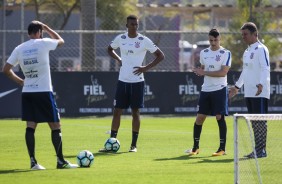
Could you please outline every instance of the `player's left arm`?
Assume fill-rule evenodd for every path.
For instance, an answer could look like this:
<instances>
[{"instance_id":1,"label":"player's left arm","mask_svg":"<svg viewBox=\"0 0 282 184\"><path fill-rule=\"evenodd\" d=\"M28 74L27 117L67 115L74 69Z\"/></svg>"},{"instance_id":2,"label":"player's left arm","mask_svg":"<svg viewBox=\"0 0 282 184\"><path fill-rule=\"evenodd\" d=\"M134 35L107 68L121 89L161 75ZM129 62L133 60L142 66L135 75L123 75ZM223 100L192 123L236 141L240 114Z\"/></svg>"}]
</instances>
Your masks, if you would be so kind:
<instances>
[{"instance_id":1,"label":"player's left arm","mask_svg":"<svg viewBox=\"0 0 282 184\"><path fill-rule=\"evenodd\" d=\"M144 38L145 49L149 51L155 55L155 59L151 62L145 66L135 66L134 69L136 69L132 72L136 75L139 75L147 71L158 64L159 63L163 60L164 60L165 56L163 52L149 39L149 38L145 37Z\"/></svg>"},{"instance_id":2,"label":"player's left arm","mask_svg":"<svg viewBox=\"0 0 282 184\"><path fill-rule=\"evenodd\" d=\"M133 68L135 69L133 73L136 75L140 75L140 74L145 72L149 70L151 68L155 66L162 61L165 57L163 52L158 48L153 54L155 55L155 59L151 62L145 66L137 66Z\"/></svg>"},{"instance_id":3,"label":"player's left arm","mask_svg":"<svg viewBox=\"0 0 282 184\"><path fill-rule=\"evenodd\" d=\"M23 86L24 82L24 80L14 73L12 69L13 67L14 66L8 63L6 63L3 68L2 70L5 75L12 80L21 86Z\"/></svg>"}]
</instances>

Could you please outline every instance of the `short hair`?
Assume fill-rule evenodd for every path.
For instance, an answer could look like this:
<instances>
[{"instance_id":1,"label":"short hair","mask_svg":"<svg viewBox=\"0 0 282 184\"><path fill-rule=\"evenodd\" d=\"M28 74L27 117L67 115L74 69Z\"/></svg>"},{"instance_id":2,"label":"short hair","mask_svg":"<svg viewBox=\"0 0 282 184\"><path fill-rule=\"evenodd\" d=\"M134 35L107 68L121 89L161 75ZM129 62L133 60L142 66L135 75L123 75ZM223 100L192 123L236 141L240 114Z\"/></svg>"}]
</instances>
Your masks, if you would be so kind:
<instances>
[{"instance_id":1,"label":"short hair","mask_svg":"<svg viewBox=\"0 0 282 184\"><path fill-rule=\"evenodd\" d=\"M212 36L216 38L220 35L219 31L216 29L214 28L209 31L209 36Z\"/></svg>"},{"instance_id":2,"label":"short hair","mask_svg":"<svg viewBox=\"0 0 282 184\"><path fill-rule=\"evenodd\" d=\"M33 21L29 24L28 29L28 35L35 34L40 30L42 31L42 25L40 24L36 21Z\"/></svg>"},{"instance_id":3,"label":"short hair","mask_svg":"<svg viewBox=\"0 0 282 184\"><path fill-rule=\"evenodd\" d=\"M139 18L135 15L130 15L127 17L127 21L130 20L137 20Z\"/></svg>"},{"instance_id":4,"label":"short hair","mask_svg":"<svg viewBox=\"0 0 282 184\"><path fill-rule=\"evenodd\" d=\"M245 30L246 29L250 31L252 33L253 33L258 31L257 26L252 22L248 22L244 24L241 28L241 30Z\"/></svg>"}]
</instances>

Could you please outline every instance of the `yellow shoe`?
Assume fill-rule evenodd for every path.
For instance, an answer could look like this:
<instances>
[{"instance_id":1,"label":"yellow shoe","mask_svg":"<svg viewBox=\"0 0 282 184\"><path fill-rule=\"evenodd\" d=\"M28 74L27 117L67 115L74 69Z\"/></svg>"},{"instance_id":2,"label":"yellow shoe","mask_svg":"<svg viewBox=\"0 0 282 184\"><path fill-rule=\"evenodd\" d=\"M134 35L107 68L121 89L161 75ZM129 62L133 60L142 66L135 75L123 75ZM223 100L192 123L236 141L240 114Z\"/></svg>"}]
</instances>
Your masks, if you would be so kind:
<instances>
[{"instance_id":1,"label":"yellow shoe","mask_svg":"<svg viewBox=\"0 0 282 184\"><path fill-rule=\"evenodd\" d=\"M199 149L196 149L192 148L194 149L189 149L184 152L186 153L190 156L199 154Z\"/></svg>"},{"instance_id":2,"label":"yellow shoe","mask_svg":"<svg viewBox=\"0 0 282 184\"><path fill-rule=\"evenodd\" d=\"M219 156L226 155L226 152L223 150L219 149L218 151L212 154L212 156Z\"/></svg>"}]
</instances>

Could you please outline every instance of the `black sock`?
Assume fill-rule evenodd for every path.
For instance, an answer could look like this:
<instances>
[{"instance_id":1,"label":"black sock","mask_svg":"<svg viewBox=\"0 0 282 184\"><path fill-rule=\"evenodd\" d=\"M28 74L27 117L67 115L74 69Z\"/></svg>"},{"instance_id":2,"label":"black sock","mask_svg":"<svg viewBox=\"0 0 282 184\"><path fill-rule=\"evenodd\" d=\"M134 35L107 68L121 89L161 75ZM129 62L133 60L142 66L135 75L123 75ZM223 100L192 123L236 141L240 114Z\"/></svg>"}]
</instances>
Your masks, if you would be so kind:
<instances>
[{"instance_id":1,"label":"black sock","mask_svg":"<svg viewBox=\"0 0 282 184\"><path fill-rule=\"evenodd\" d=\"M194 129L193 134L194 144L193 148L196 149L200 148L199 147L200 136L201 134L202 129L202 125L197 125L195 122L194 124Z\"/></svg>"},{"instance_id":2,"label":"black sock","mask_svg":"<svg viewBox=\"0 0 282 184\"><path fill-rule=\"evenodd\" d=\"M132 131L132 141L131 146L135 146L136 148L136 145L138 137L139 132Z\"/></svg>"},{"instance_id":3,"label":"black sock","mask_svg":"<svg viewBox=\"0 0 282 184\"><path fill-rule=\"evenodd\" d=\"M59 129L55 130L52 130L51 134L53 146L54 146L58 160L58 161L62 161L62 162L64 161L64 157L62 151L62 143L61 130Z\"/></svg>"},{"instance_id":4,"label":"black sock","mask_svg":"<svg viewBox=\"0 0 282 184\"><path fill-rule=\"evenodd\" d=\"M117 136L118 131L112 130L111 131L111 136L110 134L111 138L116 138Z\"/></svg>"},{"instance_id":5,"label":"black sock","mask_svg":"<svg viewBox=\"0 0 282 184\"><path fill-rule=\"evenodd\" d=\"M223 115L222 115L220 120L217 120L219 128L219 130L220 144L219 149L220 149L224 151L225 151L226 141L227 128L225 119Z\"/></svg>"},{"instance_id":6,"label":"black sock","mask_svg":"<svg viewBox=\"0 0 282 184\"><path fill-rule=\"evenodd\" d=\"M34 132L35 134L35 129L28 127L27 126L25 136L26 144L30 158L31 162L36 164L37 162L35 158L35 139Z\"/></svg>"}]
</instances>

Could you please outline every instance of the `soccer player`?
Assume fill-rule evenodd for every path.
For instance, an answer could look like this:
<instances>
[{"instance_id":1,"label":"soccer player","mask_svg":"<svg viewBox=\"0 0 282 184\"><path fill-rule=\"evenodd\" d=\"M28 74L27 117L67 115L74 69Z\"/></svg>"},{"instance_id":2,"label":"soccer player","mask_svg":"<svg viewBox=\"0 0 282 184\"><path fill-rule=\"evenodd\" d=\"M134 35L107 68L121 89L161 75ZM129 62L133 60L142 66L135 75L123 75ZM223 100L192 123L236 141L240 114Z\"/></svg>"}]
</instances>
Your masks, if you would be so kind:
<instances>
[{"instance_id":1,"label":"soccer player","mask_svg":"<svg viewBox=\"0 0 282 184\"><path fill-rule=\"evenodd\" d=\"M226 142L227 127L226 125L225 116L228 115L228 104L227 81L227 74L231 65L231 52L220 45L220 41L221 37L219 31L216 29L211 29L208 34L209 41L210 43L210 47L201 51L200 54L200 59L201 67L192 69L194 73L199 76L204 76L204 80L200 94L198 105L198 110L196 120L194 124L194 128L193 135L194 143L193 148L185 151L189 155L195 155L199 154L199 147L200 137L202 129L203 124L207 116L210 115L216 116L216 119L218 123L219 131L220 144L218 150L211 156L221 156L226 154L225 150Z\"/></svg>"},{"instance_id":2,"label":"soccer player","mask_svg":"<svg viewBox=\"0 0 282 184\"><path fill-rule=\"evenodd\" d=\"M239 89L244 85L244 94L246 105L247 105L248 113L253 114L264 114L268 113L268 101L270 98L270 74L269 53L268 48L258 40L258 30L255 24L251 22L247 22L241 27L241 31L242 37L245 42L248 46L243 55L243 69L239 78L234 87L230 88L229 95L230 98L237 94ZM266 149L267 127L267 122L265 121L257 122L259 121L252 121L252 126L254 134L255 144L255 151L257 151L244 156L250 158L255 158L255 153L258 158L265 157L267 156Z\"/></svg>"},{"instance_id":3,"label":"soccer player","mask_svg":"<svg viewBox=\"0 0 282 184\"><path fill-rule=\"evenodd\" d=\"M129 152L137 152L137 142L140 126L140 114L139 109L144 106L144 85L145 85L143 73L147 72L148 70L156 65L164 59L164 54L150 39L143 35L137 32L138 28L138 19L136 15L131 15L127 17L127 21L126 25L128 32L119 35L112 41L108 47L108 54L120 64L120 68L118 81L116 91L114 102L114 109L111 128L111 137L116 138L117 136L120 125L121 117L123 109L131 108L132 118L132 140ZM144 66L142 65L145 55L147 51L154 54L154 60L148 64ZM113 50L118 48L120 49L121 56L117 55L117 53ZM106 149L100 149L99 152L106 152Z\"/></svg>"},{"instance_id":4,"label":"soccer player","mask_svg":"<svg viewBox=\"0 0 282 184\"><path fill-rule=\"evenodd\" d=\"M48 26L38 21L32 21L28 27L28 33L30 40L26 41L15 48L3 68L3 72L11 79L23 87L22 92L22 120L26 122L26 129L25 138L28 151L30 157L31 169L34 170L44 170L45 168L38 163L35 156L35 131L38 123L44 122L48 122L51 132L51 137L57 156L57 169L74 168L79 167L75 164L72 164L64 159L62 151L62 143L60 119L52 89L49 60L49 52L64 44L64 40L60 37L61 36ZM13 72L12 68L19 64L24 75L24 79L21 78ZM45 31L52 38L43 38L43 31Z\"/></svg>"}]
</instances>

